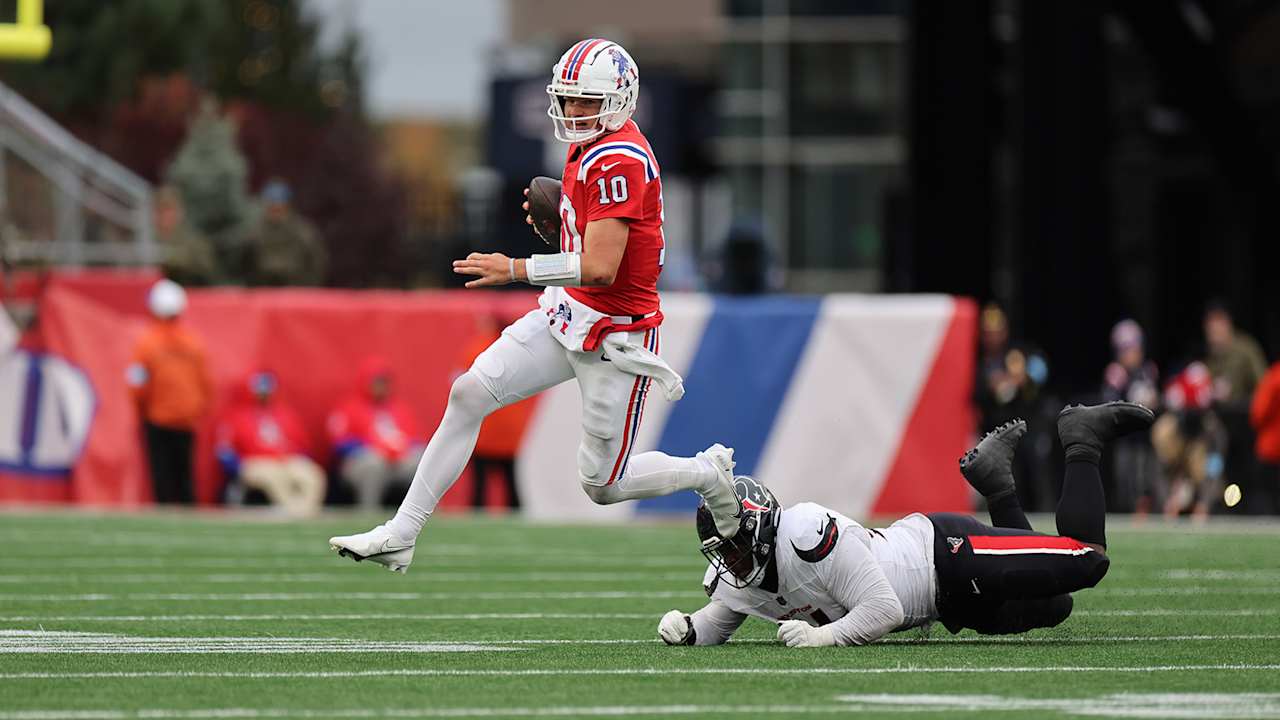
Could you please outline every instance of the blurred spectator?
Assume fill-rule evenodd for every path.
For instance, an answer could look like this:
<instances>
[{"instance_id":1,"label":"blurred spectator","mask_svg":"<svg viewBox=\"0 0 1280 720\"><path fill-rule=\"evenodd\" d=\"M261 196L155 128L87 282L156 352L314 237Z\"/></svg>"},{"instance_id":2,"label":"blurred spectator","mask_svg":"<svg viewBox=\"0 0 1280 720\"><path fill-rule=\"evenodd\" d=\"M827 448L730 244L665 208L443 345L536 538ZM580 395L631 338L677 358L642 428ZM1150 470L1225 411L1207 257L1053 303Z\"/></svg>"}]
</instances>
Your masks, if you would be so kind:
<instances>
[{"instance_id":1,"label":"blurred spectator","mask_svg":"<svg viewBox=\"0 0 1280 720\"><path fill-rule=\"evenodd\" d=\"M1250 420L1257 437L1255 449L1259 463L1257 479L1252 490L1256 497L1252 499L1253 507L1264 513L1280 513L1280 362L1276 362L1265 374L1254 395L1251 406Z\"/></svg>"},{"instance_id":2,"label":"blurred spectator","mask_svg":"<svg viewBox=\"0 0 1280 720\"><path fill-rule=\"evenodd\" d=\"M1014 470L1020 502L1029 511L1049 510L1058 497L1049 486L1049 457L1053 444L1054 420L1041 411L1041 391L1048 377L1048 365L1043 353L1025 344L1011 341L1007 316L997 304L990 303L983 308L980 320L981 331L978 376L975 382L975 401L981 415L981 427L993 428L1017 418L1025 419L1028 424L1027 440L1022 442L1015 458Z\"/></svg>"},{"instance_id":3,"label":"blurred spectator","mask_svg":"<svg viewBox=\"0 0 1280 720\"><path fill-rule=\"evenodd\" d=\"M238 386L232 402L219 419L216 432L216 454L228 482L226 494L229 502L239 504L248 490L261 491L271 504L284 508L289 514L299 516L311 514L320 509L324 498L326 482L323 469L306 454L307 442L302 424L294 410L278 398L276 376L268 371L257 371Z\"/></svg>"},{"instance_id":4,"label":"blurred spectator","mask_svg":"<svg viewBox=\"0 0 1280 720\"><path fill-rule=\"evenodd\" d=\"M161 268L166 277L184 286L206 286L218 282L220 276L212 245L207 238L187 222L181 195L172 186L163 186L154 193L154 224L156 239L161 255Z\"/></svg>"},{"instance_id":5,"label":"blurred spectator","mask_svg":"<svg viewBox=\"0 0 1280 720\"><path fill-rule=\"evenodd\" d=\"M388 488L395 485L405 488L411 483L423 450L421 430L410 406L394 395L394 383L390 367L383 358L367 357L359 368L356 389L331 412L327 421L327 428L332 448L337 458L339 478L354 490L359 506L368 509L380 507Z\"/></svg>"},{"instance_id":6,"label":"blurred spectator","mask_svg":"<svg viewBox=\"0 0 1280 720\"><path fill-rule=\"evenodd\" d=\"M721 251L720 274L717 290L722 293L744 295L768 293L771 288L772 256L761 223L752 221L735 223L730 229Z\"/></svg>"},{"instance_id":7,"label":"blurred spectator","mask_svg":"<svg viewBox=\"0 0 1280 720\"><path fill-rule=\"evenodd\" d=\"M190 504L192 500L192 454L194 429L210 407L212 395L212 381L208 370L207 355L202 341L181 323L187 300L185 290L175 282L165 279L154 284L149 292L147 305L154 319L136 344L131 362L126 371L126 379L142 422L156 503Z\"/></svg>"},{"instance_id":8,"label":"blurred spectator","mask_svg":"<svg viewBox=\"0 0 1280 720\"><path fill-rule=\"evenodd\" d=\"M259 223L250 231L247 250L247 283L252 286L320 286L324 284L328 267L327 252L312 224L293 210L292 203L292 190L283 180L273 179L267 183L261 194L263 209Z\"/></svg>"},{"instance_id":9,"label":"blurred spectator","mask_svg":"<svg viewBox=\"0 0 1280 720\"><path fill-rule=\"evenodd\" d=\"M1213 301L1207 305L1204 317L1204 331L1207 349L1206 364L1213 379L1214 409L1226 432L1229 441L1225 457L1225 474L1227 482L1236 484L1242 492L1244 503L1239 507L1240 511L1250 512L1259 494L1254 491L1253 482L1258 475L1257 461L1254 452L1254 433L1249 421L1249 406L1256 388L1266 370L1265 356L1256 340L1236 328L1228 308L1220 301Z\"/></svg>"},{"instance_id":10,"label":"blurred spectator","mask_svg":"<svg viewBox=\"0 0 1280 720\"><path fill-rule=\"evenodd\" d=\"M530 398L501 408L484 418L471 461L473 484L472 506L479 509L487 507L487 491L494 472L498 473L505 487L507 508L519 508L521 504L517 487L515 461L523 435L536 401ZM478 355L499 338L501 330L507 323L496 315L480 315L478 319L478 331L470 343L463 348L454 376L459 375L467 370Z\"/></svg>"},{"instance_id":11,"label":"blurred spectator","mask_svg":"<svg viewBox=\"0 0 1280 720\"><path fill-rule=\"evenodd\" d=\"M1148 433L1135 433L1118 439L1112 446L1114 493L1108 509L1123 512L1134 511L1140 516L1146 515L1152 507L1162 507L1166 496L1166 487ZM1124 319L1114 326L1110 337L1115 359L1105 369L1102 396L1105 402L1123 400L1138 403L1159 412L1158 370L1154 363L1146 359L1144 336L1141 326L1133 319Z\"/></svg>"},{"instance_id":12,"label":"blurred spectator","mask_svg":"<svg viewBox=\"0 0 1280 720\"><path fill-rule=\"evenodd\" d=\"M1204 315L1204 331L1208 353L1206 363L1213 380L1213 393L1215 401L1237 408L1246 408L1258 383L1266 371L1265 356L1256 340L1235 328L1230 312L1222 302L1214 301L1209 304Z\"/></svg>"},{"instance_id":13,"label":"blurred spectator","mask_svg":"<svg viewBox=\"0 0 1280 720\"><path fill-rule=\"evenodd\" d=\"M1151 430L1152 443L1169 483L1168 497L1164 507L1164 515L1174 517L1190 509L1194 519L1201 521L1206 519L1213 505L1221 495L1227 436L1222 424L1213 409L1213 381L1204 363L1192 362L1166 386L1164 401L1167 411L1157 419Z\"/></svg>"}]
</instances>

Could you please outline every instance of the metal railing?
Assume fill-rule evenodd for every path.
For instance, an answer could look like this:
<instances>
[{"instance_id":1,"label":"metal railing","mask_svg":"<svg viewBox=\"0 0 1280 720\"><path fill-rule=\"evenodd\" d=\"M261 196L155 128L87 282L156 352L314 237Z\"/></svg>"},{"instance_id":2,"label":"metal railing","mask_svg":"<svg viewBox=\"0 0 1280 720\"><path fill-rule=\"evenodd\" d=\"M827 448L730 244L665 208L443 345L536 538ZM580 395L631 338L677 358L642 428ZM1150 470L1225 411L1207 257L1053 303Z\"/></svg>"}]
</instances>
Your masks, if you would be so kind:
<instances>
[{"instance_id":1,"label":"metal railing","mask_svg":"<svg viewBox=\"0 0 1280 720\"><path fill-rule=\"evenodd\" d=\"M6 232L0 233L0 250L8 263L16 265L34 262L75 266L90 264L134 265L154 263L158 256L152 228L152 189L149 183L109 157L81 141L10 88L0 83L0 215ZM45 227L23 227L12 210L20 204L36 201L31 192L47 192L53 220ZM20 160L46 181L34 191L27 187L23 196L9 184L11 159Z\"/></svg>"}]
</instances>

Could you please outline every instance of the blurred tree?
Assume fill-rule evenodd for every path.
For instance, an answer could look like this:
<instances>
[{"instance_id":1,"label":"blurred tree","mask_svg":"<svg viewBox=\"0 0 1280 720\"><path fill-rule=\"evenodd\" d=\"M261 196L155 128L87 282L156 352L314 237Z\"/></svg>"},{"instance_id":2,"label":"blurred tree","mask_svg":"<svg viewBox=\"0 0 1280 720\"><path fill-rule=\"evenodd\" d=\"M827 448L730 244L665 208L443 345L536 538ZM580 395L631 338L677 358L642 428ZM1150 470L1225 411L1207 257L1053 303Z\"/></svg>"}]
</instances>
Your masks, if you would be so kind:
<instances>
[{"instance_id":1,"label":"blurred tree","mask_svg":"<svg viewBox=\"0 0 1280 720\"><path fill-rule=\"evenodd\" d=\"M245 194L271 177L284 177L294 188L297 209L316 222L335 261L330 280L342 285L403 284L410 278L410 264L398 261L407 212L403 184L381 161L378 139L366 118L363 99L365 63L359 37L349 34L331 47L319 43L320 25L299 0L63 0L45 5L45 22L55 29L53 48L45 63L0 65L0 77L76 133L154 183L165 177L181 188L192 221L224 249L255 208ZM199 115L200 98L207 93L221 101L228 122Z\"/></svg>"},{"instance_id":2,"label":"blurred tree","mask_svg":"<svg viewBox=\"0 0 1280 720\"><path fill-rule=\"evenodd\" d=\"M204 101L187 134L186 140L165 172L165 181L180 191L189 222L212 240L223 264L234 276L238 275L243 254L242 239L250 219L251 207L247 192L247 171L246 160L237 147L235 130L232 123L218 114L215 101L210 98Z\"/></svg>"}]
</instances>

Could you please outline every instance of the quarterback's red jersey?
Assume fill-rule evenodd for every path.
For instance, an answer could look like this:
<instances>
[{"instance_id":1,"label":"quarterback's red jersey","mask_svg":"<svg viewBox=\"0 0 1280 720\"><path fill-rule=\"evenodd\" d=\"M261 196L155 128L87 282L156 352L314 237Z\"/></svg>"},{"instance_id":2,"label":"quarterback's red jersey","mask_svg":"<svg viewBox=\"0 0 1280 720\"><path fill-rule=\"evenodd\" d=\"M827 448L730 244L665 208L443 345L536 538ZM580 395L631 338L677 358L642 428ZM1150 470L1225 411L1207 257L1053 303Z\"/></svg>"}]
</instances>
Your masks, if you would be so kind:
<instances>
[{"instance_id":1,"label":"quarterback's red jersey","mask_svg":"<svg viewBox=\"0 0 1280 720\"><path fill-rule=\"evenodd\" d=\"M657 282L664 259L665 248L662 230L663 212L659 168L649 144L634 122L628 120L624 126L584 146L571 147L562 179L561 216L561 252L583 252L587 223L604 218L618 218L628 222L629 230L626 247L613 284L607 287L584 287L566 288L573 298L600 312L611 315L645 315L659 310Z\"/></svg>"}]
</instances>

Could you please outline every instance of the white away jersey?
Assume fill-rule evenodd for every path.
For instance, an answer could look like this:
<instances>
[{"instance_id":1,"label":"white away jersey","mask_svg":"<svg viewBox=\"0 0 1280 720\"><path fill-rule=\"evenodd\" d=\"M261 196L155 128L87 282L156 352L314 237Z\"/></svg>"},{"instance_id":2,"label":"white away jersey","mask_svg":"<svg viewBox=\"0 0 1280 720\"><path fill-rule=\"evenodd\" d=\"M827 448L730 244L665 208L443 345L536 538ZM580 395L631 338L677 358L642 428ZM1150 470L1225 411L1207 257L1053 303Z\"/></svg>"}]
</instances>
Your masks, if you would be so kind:
<instances>
[{"instance_id":1,"label":"white away jersey","mask_svg":"<svg viewBox=\"0 0 1280 720\"><path fill-rule=\"evenodd\" d=\"M796 618L817 626L835 623L860 604L875 602L886 581L901 605L903 618L898 630L924 624L936 618L936 576L933 565L933 526L927 517L915 513L883 529L869 529L833 510L814 503L801 503L783 511L775 547L778 575L777 592L754 587L738 589L717 581L713 570L709 567L704 582L714 603L736 614L754 616L773 622ZM852 641L843 644L859 644L856 632ZM877 638L861 638L865 642ZM710 636L704 641L715 642Z\"/></svg>"}]
</instances>

